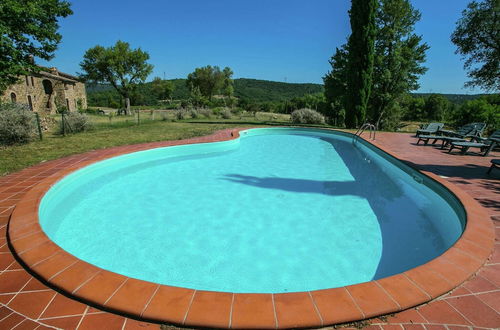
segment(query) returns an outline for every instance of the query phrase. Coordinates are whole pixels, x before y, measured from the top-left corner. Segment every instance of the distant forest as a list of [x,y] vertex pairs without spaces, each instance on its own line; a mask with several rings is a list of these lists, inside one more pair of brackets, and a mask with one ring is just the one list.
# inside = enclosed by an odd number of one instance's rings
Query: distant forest
[[[234,96],[240,99],[246,99],[256,103],[267,102],[276,102],[289,100],[309,94],[323,93],[323,85],[310,83],[288,83],[242,78],[234,80]],[[110,85],[98,84],[100,85],[87,85],[88,102],[90,106],[113,106],[109,103],[114,103],[119,102],[120,96]],[[149,97],[150,94],[149,89],[151,83],[147,83],[139,85],[131,100],[133,105],[153,105],[157,100]],[[171,81],[174,87],[172,99],[177,100],[185,100],[190,98],[190,93],[186,83],[186,79],[172,79]]]
[[[310,83],[290,83],[241,78],[234,80],[234,96],[241,100],[245,100],[252,103],[279,102],[287,101],[307,95],[323,93],[324,89],[323,85]],[[121,98],[117,92],[109,85],[99,84],[99,85],[87,85],[88,103],[91,106],[113,107],[115,108],[120,107]],[[131,99],[132,105],[155,105],[158,101],[151,92],[151,83],[146,83],[138,86],[134,94]],[[186,83],[186,79],[172,79],[171,81],[174,87],[172,99],[177,100],[186,100],[190,98],[190,93]],[[451,102],[459,105],[467,101],[475,99],[481,96],[481,94],[474,95],[462,94],[441,94]],[[432,93],[411,93],[416,97],[428,97]]]

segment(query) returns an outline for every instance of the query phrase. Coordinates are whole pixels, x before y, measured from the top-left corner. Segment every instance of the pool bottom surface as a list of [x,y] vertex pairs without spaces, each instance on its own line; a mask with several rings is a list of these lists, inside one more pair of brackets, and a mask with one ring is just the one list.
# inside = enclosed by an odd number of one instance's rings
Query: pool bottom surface
[[245,137],[237,148],[213,154],[165,159],[142,163],[129,168],[94,173],[91,180],[66,193],[62,190],[42,212],[42,227],[56,243],[77,257],[107,270],[156,283],[210,291],[275,293],[317,290],[365,282],[399,273],[426,262],[443,253],[461,233],[460,221],[435,221],[455,212],[446,202],[429,193],[423,185],[411,186],[403,176],[392,169],[380,167],[376,156],[353,147],[349,139],[334,137],[304,135],[260,135]]

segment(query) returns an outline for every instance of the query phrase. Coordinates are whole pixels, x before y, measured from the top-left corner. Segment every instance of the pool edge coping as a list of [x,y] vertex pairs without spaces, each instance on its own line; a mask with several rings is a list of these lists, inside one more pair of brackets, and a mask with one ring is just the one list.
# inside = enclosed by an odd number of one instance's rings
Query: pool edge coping
[[[69,254],[50,240],[42,230],[38,222],[38,207],[42,197],[56,182],[74,171],[102,160],[133,152],[155,148],[152,143],[133,145],[130,149],[117,151],[108,155],[97,155],[78,164],[57,172],[42,181],[29,190],[17,204],[8,225],[8,243],[14,253],[27,268],[52,286],[79,300],[101,308],[145,320],[191,326],[226,328],[254,328],[267,329],[322,326],[355,321],[404,310],[432,300],[452,290],[477,272],[489,257],[494,246],[494,228],[484,208],[468,194],[451,183],[430,172],[419,171],[452,192],[462,204],[466,212],[467,221],[463,234],[453,246],[440,256],[425,264],[396,275],[373,281],[338,288],[304,292],[269,294],[252,294],[203,291],[161,285],[131,278],[98,268]],[[239,132],[249,128],[228,130],[220,139],[214,133],[201,142],[178,140],[178,144],[217,142],[239,138]],[[375,142],[363,140],[411,167],[406,161]]]

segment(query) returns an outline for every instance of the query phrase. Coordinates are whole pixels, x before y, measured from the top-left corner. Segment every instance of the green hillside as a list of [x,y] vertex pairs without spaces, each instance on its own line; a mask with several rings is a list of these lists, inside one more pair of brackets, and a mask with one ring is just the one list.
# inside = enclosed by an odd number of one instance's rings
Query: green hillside
[[[323,86],[319,84],[305,83],[301,84],[295,83],[289,83],[250,79],[234,79],[234,95],[239,98],[252,100],[256,102],[277,101],[289,100],[295,97],[300,97],[305,95],[323,92]],[[87,85],[87,91],[90,105],[95,105],[102,106],[99,100],[117,96],[111,85],[102,84],[96,85]],[[171,81],[174,85],[173,99],[186,99],[190,96],[185,79],[172,79]],[[146,83],[138,88],[143,92],[147,93],[148,87],[151,83]]]
[[[234,80],[234,96],[243,99],[258,103],[267,102],[278,102],[288,100],[310,94],[322,93],[324,89],[322,84],[304,83],[290,83],[251,79],[242,78]],[[103,84],[99,84],[95,86],[87,85],[87,90],[89,105],[94,106],[107,106],[113,103],[119,103],[121,98],[111,85]],[[155,104],[156,100],[152,99],[152,95],[150,92],[150,83],[146,83],[137,87],[136,95],[132,97],[132,104],[137,105],[150,105]],[[180,100],[189,98],[190,94],[186,84],[186,79],[171,79],[174,86],[173,99]],[[451,102],[457,104],[480,97],[482,94],[473,95],[463,94],[442,94]],[[431,93],[411,93],[416,97],[427,97]]]

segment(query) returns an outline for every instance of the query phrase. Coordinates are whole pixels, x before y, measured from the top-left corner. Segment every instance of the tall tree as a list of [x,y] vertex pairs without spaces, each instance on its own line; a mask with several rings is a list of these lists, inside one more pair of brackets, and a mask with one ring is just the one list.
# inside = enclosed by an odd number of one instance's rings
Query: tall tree
[[139,49],[131,49],[127,42],[117,41],[115,45],[107,48],[98,45],[87,50],[80,65],[84,73],[80,76],[91,83],[107,82],[111,84],[125,100],[127,114],[130,113],[130,97],[137,84],[144,82],[148,75],[152,72],[153,66],[146,62],[149,58],[149,54]]
[[415,23],[419,21],[421,17],[420,12],[413,8],[409,0],[380,0],[380,4],[377,10],[376,23],[375,59],[373,81],[373,87],[370,100],[369,117],[372,122],[376,122],[377,128],[383,118],[387,119],[383,124],[384,128],[392,129],[399,117],[401,111],[398,102],[408,92],[419,88],[418,77],[428,70],[422,65],[425,61],[425,52],[430,48],[427,44],[422,42],[422,37],[415,34],[414,29]]
[[40,68],[34,64],[33,57],[37,57],[46,60],[52,59],[62,36],[58,33],[59,25],[57,20],[61,17],[66,17],[72,14],[69,1],[49,0],[1,0],[0,6],[0,94],[9,86],[17,82],[19,75],[40,70]]
[[[224,79],[222,88],[222,92],[225,97],[226,97],[230,104],[231,106],[232,104],[232,99],[231,99],[234,93],[234,89],[233,82],[232,78],[233,72],[229,67],[225,67],[223,71]],[[227,100],[226,103],[227,105]]]
[[490,91],[500,91],[500,0],[486,0],[481,2],[472,1],[462,13],[462,17],[457,23],[456,28],[451,37],[452,42],[458,47],[455,53],[462,55],[465,60],[464,68],[468,71],[468,75],[471,80],[464,85],[471,87],[476,86],[482,87]]
[[337,48],[335,53],[331,58],[329,62],[332,68],[323,78],[325,89],[324,93],[327,102],[333,113],[334,118],[332,118],[335,124],[339,126],[344,126],[345,104],[347,73],[347,67],[348,53],[345,44],[341,48]]
[[231,68],[226,67],[222,72],[218,66],[212,66],[208,65],[208,66],[200,68],[196,68],[194,72],[190,73],[187,78],[186,84],[192,92],[196,88],[198,88],[202,95],[206,97],[211,100],[214,95],[219,92],[225,87],[225,83],[231,81],[232,85],[231,77],[232,73]]
[[346,103],[346,126],[351,128],[356,127],[362,123],[365,119],[367,106],[371,90],[374,58],[375,24],[375,20],[377,0],[352,0],[351,8],[349,13],[350,17],[350,22],[352,31],[348,41],[348,64],[347,62],[348,73]]

